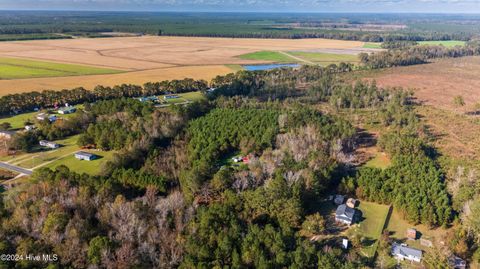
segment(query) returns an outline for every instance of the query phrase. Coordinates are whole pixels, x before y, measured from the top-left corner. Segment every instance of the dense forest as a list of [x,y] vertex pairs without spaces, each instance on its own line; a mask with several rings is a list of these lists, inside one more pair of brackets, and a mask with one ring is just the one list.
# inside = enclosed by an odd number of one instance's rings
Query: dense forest
[[[347,40],[356,40],[368,42],[446,40],[470,40],[480,34],[474,22],[479,21],[478,16],[473,15],[443,16],[431,14],[388,14],[354,14],[302,13],[301,15],[284,13],[201,13],[187,12],[183,13],[171,12],[96,12],[52,11],[35,12],[25,11],[5,11],[0,14],[0,40],[22,40],[28,38],[34,39],[57,38],[69,38],[73,36],[96,37],[108,37],[110,32],[122,32],[140,34],[180,36],[230,37],[239,38],[285,38],[289,39],[308,38],[323,38]],[[441,27],[447,22],[451,24],[449,28]],[[406,27],[398,29],[398,25]]]
[[476,56],[480,55],[480,42],[476,41],[472,41],[463,46],[448,47],[442,46],[429,46],[423,45],[419,46],[415,43],[397,42],[389,42],[382,45],[389,50],[373,53],[361,53],[359,57],[363,68],[368,68],[372,69],[385,68],[397,66],[404,66],[428,63],[430,60],[438,58],[451,58],[471,56]]
[[[92,91],[80,89],[11,95],[0,98],[4,114],[64,103],[84,103],[84,108],[65,121],[41,123],[37,130],[15,136],[10,147],[27,151],[41,139],[58,139],[79,133],[78,146],[115,151],[112,160],[105,163],[98,175],[79,174],[63,166],[37,169],[26,182],[2,193],[0,203],[0,250],[4,253],[56,253],[59,261],[50,265],[33,261],[0,262],[3,268],[153,268],[378,268],[377,255],[367,257],[363,251],[369,240],[352,236],[349,249],[341,248],[342,238],[328,221],[328,196],[338,193],[381,204],[393,205],[411,225],[422,224],[434,228],[454,226],[449,245],[454,253],[472,261],[479,260],[476,254],[479,226],[471,216],[466,227],[457,224],[463,201],[477,196],[460,186],[465,198],[452,197],[447,187],[445,173],[416,113],[412,92],[400,88],[384,89],[371,82],[349,82],[343,78],[353,69],[348,64],[336,66],[305,66],[300,68],[253,72],[244,71],[217,77],[210,82],[189,80],[148,83],[142,86],[124,85],[111,88],[99,87]],[[379,136],[378,147],[392,157],[392,164],[384,170],[358,166],[356,151],[359,146],[359,130],[350,119],[352,115],[359,117],[365,114],[371,115],[370,121],[384,131]],[[188,104],[158,108],[147,102],[141,102],[132,97],[186,91],[203,91],[206,99]],[[388,249],[391,241],[387,233],[379,239],[378,254]],[[434,260],[427,268],[437,268],[442,259]],[[232,161],[237,155],[245,158],[240,164]],[[479,206],[473,203],[472,211],[477,213]]]

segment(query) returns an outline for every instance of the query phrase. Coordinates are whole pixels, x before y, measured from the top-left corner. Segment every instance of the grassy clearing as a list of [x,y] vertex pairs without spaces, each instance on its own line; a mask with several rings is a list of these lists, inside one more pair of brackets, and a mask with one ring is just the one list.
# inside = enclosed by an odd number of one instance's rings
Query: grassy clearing
[[414,225],[407,222],[399,211],[394,209],[392,212],[387,228],[390,233],[390,236],[398,241],[406,241],[407,244],[412,247],[426,251],[430,251],[430,248],[421,245],[419,240],[407,240],[406,233],[409,228],[415,228],[420,234],[421,238],[426,239],[432,241],[436,246],[439,242],[444,241],[447,230],[443,228],[436,228],[432,229],[427,226],[422,224],[418,225]]
[[379,239],[383,231],[390,207],[385,205],[381,205],[376,203],[366,202],[362,201],[360,204],[358,209],[362,212],[363,221],[349,229],[347,233],[349,236],[353,236],[358,235],[363,238],[367,241],[366,245],[363,247],[361,252],[368,257],[373,257],[377,249]]
[[63,146],[58,149],[54,150],[48,150],[38,147],[41,151],[29,154],[11,162],[13,164],[29,169],[51,162],[55,161],[60,158],[73,153],[79,150],[79,148],[76,144],[79,136],[77,135],[62,140],[54,141]]
[[382,44],[381,42],[368,42],[364,44],[363,47],[364,48],[376,49],[380,49]]
[[318,63],[324,65],[332,64],[337,64],[341,62],[350,63],[355,63],[359,61],[358,57],[357,55],[345,54],[335,54],[325,53],[305,52],[289,52],[289,54],[311,62]]
[[[39,111],[35,112],[32,112],[24,113],[9,117],[5,118],[0,118],[0,123],[2,123],[7,122],[11,124],[11,129],[15,130],[19,129],[23,129],[25,125],[25,122],[29,121],[33,123],[34,123],[36,119],[36,115],[43,112],[49,112],[47,111]],[[75,114],[76,113],[61,115],[63,114],[59,114],[52,112],[51,113],[51,114],[55,114],[59,118],[67,119],[74,116]],[[83,109],[83,105],[74,106],[78,109],[76,110]]]
[[240,65],[236,64],[226,64],[228,65],[224,65],[229,68],[233,71],[235,72],[240,71],[245,69]]
[[450,47],[461,46],[465,45],[467,43],[465,41],[447,40],[445,41],[423,41],[417,42],[421,45],[441,45],[446,47]]
[[189,102],[199,101],[205,99],[204,93],[200,92],[187,92],[189,93],[186,93],[174,94],[180,97],[179,98],[169,99],[164,99],[164,95],[160,95],[158,99],[167,104],[179,104]]
[[49,77],[66,76],[87,75],[110,74],[122,72],[118,70],[102,68],[87,66],[49,62],[12,58],[6,58],[0,57],[0,79],[15,79],[32,78]]
[[280,52],[270,51],[260,51],[258,52],[257,52],[245,54],[238,56],[239,58],[247,60],[259,60],[263,61],[280,62],[287,63],[298,62],[297,60],[290,57]]
[[85,161],[79,160],[75,158],[73,153],[56,161],[44,166],[53,169],[60,165],[64,165],[68,167],[72,171],[79,173],[86,173],[92,175],[96,175],[101,172],[102,164],[112,159],[115,151],[109,151],[87,150],[83,150],[89,152],[90,152],[101,157],[95,160],[89,161]]
[[377,152],[374,158],[373,158],[364,165],[367,167],[383,169],[384,169],[388,168],[391,164],[391,160],[390,159],[385,153],[381,152]]

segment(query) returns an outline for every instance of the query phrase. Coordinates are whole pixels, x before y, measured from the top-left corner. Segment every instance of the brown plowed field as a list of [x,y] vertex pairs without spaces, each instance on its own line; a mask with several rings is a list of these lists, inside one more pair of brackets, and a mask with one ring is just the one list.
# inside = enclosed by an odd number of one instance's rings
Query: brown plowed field
[[219,65],[239,64],[266,63],[262,61],[240,59],[236,56],[257,51],[303,51],[329,49],[343,50],[362,49],[363,42],[320,39],[303,39],[299,40],[277,39],[244,39],[222,38],[182,37],[167,37],[144,36],[136,37],[101,38],[5,42],[0,42],[0,57],[11,57],[95,66],[127,71],[123,74],[50,78],[42,78],[15,80],[0,80],[0,96],[5,94],[45,89],[52,89],[56,90],[81,86],[91,88],[98,84],[109,85],[124,83],[136,83],[166,79],[180,79],[186,77],[209,79],[216,75],[224,74],[232,70]]

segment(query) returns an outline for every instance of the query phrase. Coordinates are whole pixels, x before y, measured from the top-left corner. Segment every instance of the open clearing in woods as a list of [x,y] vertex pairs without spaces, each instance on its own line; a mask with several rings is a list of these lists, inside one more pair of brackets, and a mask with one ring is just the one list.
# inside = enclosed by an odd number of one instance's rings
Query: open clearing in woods
[[[480,154],[480,116],[478,104],[480,103],[480,57],[465,57],[450,59],[442,59],[430,64],[392,68],[370,74],[365,77],[376,80],[379,86],[410,88],[414,90],[415,97],[424,105],[417,108],[417,112],[428,127],[428,131],[436,137],[435,145],[444,155],[467,159],[477,158]],[[455,106],[453,100],[457,96],[462,96],[466,105],[462,107]]]
[[149,81],[157,81],[169,79],[181,79],[188,77],[199,79],[210,79],[217,75],[229,73],[233,70],[225,65],[259,64],[273,62],[268,60],[260,60],[242,59],[237,56],[262,51],[328,51],[332,50],[343,51],[356,51],[362,49],[364,42],[321,39],[303,39],[299,40],[285,39],[249,39],[227,38],[187,37],[169,37],[143,36],[141,37],[128,37],[87,39],[42,40],[0,43],[0,57],[26,59],[67,64],[84,65],[101,68],[126,71],[126,73],[116,74],[67,77],[61,75],[57,78],[32,78],[12,80],[0,80],[0,96],[5,94],[48,89],[57,90],[82,86],[90,90],[97,85],[111,86],[123,83],[142,84]]

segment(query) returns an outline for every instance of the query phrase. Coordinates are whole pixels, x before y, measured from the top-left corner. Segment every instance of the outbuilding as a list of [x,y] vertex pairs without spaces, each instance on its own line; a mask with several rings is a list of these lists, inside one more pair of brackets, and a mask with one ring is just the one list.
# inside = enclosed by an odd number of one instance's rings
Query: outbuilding
[[94,154],[88,152],[80,151],[75,153],[75,158],[82,160],[91,161],[97,158],[98,156]]
[[60,144],[57,144],[57,143],[45,140],[41,140],[40,142],[39,140],[39,143],[41,146],[53,149],[56,149],[60,147]]
[[76,108],[73,106],[65,106],[67,107],[63,107],[59,108],[57,112],[60,114],[71,114],[76,112]]

